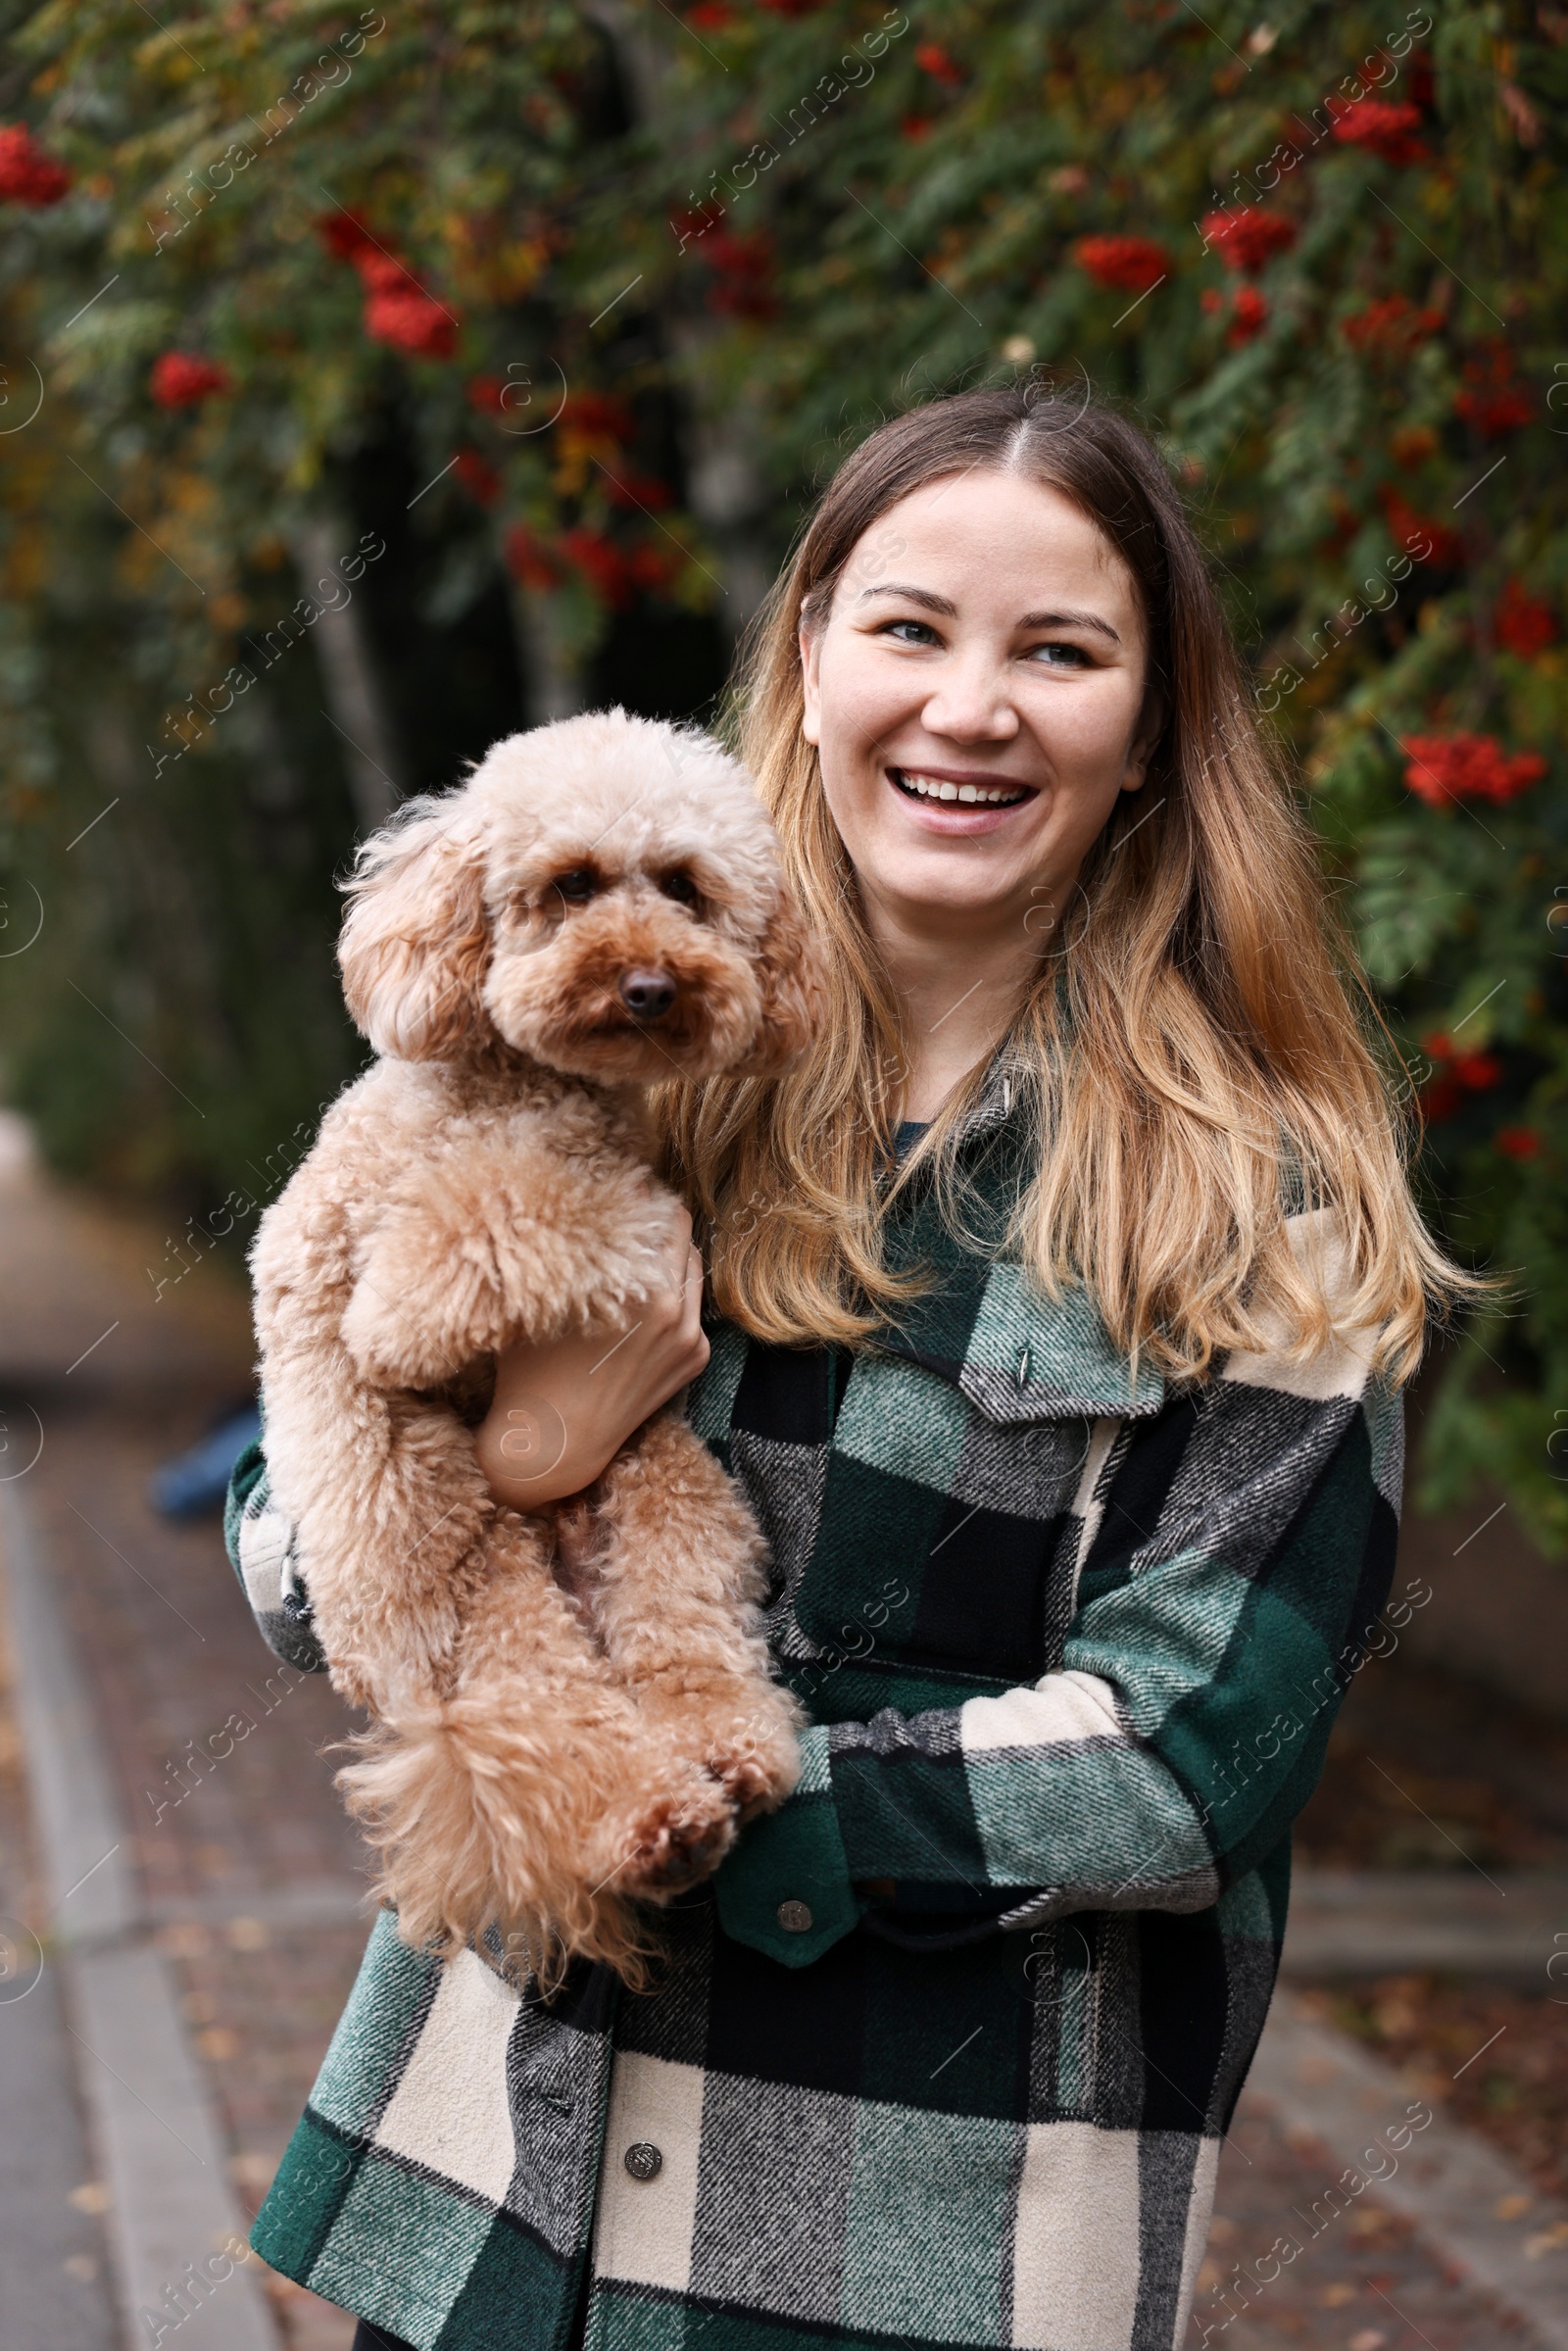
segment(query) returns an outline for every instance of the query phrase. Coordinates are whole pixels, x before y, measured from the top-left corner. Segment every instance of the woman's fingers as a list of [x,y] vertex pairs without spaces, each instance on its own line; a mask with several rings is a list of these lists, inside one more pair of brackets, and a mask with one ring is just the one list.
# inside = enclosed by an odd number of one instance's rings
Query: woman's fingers
[[689,1300],[692,1260],[697,1253],[693,1247],[690,1215],[682,1207],[674,1220],[674,1228],[664,1260],[664,1277],[650,1301],[644,1317],[645,1327],[656,1336],[675,1334],[684,1328]]
[[672,1231],[667,1259],[672,1287],[679,1290],[686,1277],[689,1267],[689,1258],[693,1251],[692,1223],[690,1213],[681,1205],[672,1221]]
[[683,1294],[683,1326],[689,1334],[700,1326],[703,1299],[704,1268],[702,1257],[694,1243],[688,1247]]
[[710,1343],[702,1326],[704,1268],[700,1252],[694,1245],[690,1247],[682,1331],[687,1364],[684,1380],[695,1378],[707,1365],[710,1351]]
[[706,1366],[711,1349],[701,1321],[704,1270],[700,1252],[688,1242],[683,1277],[662,1337],[655,1347],[660,1390],[658,1403],[662,1405],[698,1376]]

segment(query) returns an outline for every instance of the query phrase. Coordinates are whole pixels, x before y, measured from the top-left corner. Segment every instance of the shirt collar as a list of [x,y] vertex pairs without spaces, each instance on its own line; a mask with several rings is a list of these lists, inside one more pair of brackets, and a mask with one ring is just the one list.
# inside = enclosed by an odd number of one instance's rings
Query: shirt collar
[[[988,1419],[1003,1426],[1059,1417],[1154,1414],[1165,1402],[1165,1380],[1146,1358],[1136,1362],[1116,1347],[1084,1285],[1071,1282],[1054,1299],[1015,1259],[965,1248],[941,1222],[928,1185],[904,1215],[900,1259],[925,1264],[934,1278],[930,1288],[902,1308],[898,1325],[880,1333],[875,1343],[884,1351],[915,1361],[956,1385]],[[959,1125],[957,1138],[979,1203],[1000,1229],[1018,1182],[1021,1157],[1032,1142],[1026,1109],[1034,1092],[1016,1050],[1004,1045],[994,1056],[978,1094]]]

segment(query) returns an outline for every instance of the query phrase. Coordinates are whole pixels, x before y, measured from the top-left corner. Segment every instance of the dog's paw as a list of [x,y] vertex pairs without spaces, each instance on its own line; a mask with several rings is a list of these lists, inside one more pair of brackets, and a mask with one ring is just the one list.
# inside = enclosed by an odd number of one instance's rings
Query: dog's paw
[[668,1735],[703,1766],[723,1788],[741,1823],[783,1802],[798,1783],[802,1764],[796,1736],[801,1716],[793,1698],[774,1685],[746,1685],[702,1698],[686,1698],[668,1724]]
[[657,1899],[669,1896],[709,1875],[721,1861],[733,1841],[736,1824],[734,1808],[722,1785],[711,1774],[694,1772],[676,1787],[647,1799],[620,1825],[614,1838],[618,1856],[608,1880],[617,1891],[633,1897]]
[[763,1757],[754,1747],[740,1746],[727,1751],[720,1741],[708,1758],[708,1767],[725,1790],[742,1824],[761,1812],[775,1809],[786,1799],[799,1776],[799,1757]]
[[792,1791],[800,1778],[801,1760],[793,1731],[787,1726],[768,1725],[760,1729],[747,1721],[733,1738],[720,1735],[711,1740],[703,1758],[708,1769],[725,1789],[742,1823],[762,1811],[776,1809]]

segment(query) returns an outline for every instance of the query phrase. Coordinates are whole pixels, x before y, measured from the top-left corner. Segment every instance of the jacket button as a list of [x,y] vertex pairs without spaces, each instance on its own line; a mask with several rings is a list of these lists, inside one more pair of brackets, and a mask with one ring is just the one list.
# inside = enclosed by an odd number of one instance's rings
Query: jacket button
[[636,2142],[626,2149],[624,2160],[625,2169],[634,2179],[644,2181],[652,2180],[662,2167],[662,2155],[659,2147],[649,2142]]
[[803,1933],[810,1930],[813,1922],[812,1913],[808,1904],[798,1899],[787,1899],[778,1906],[776,1915],[779,1926],[788,1933]]

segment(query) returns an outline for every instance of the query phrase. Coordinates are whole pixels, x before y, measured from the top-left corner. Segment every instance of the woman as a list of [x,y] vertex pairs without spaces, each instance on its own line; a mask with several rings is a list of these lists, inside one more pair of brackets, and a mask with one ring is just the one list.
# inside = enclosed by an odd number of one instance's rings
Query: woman
[[[1392,1572],[1401,1450],[1397,1387],[1418,1357],[1426,1298],[1455,1287],[1410,1206],[1391,1108],[1336,967],[1311,855],[1265,749],[1197,545],[1153,449],[1130,424],[1026,386],[938,401],[878,430],[839,470],[762,619],[743,700],[742,738],[833,966],[833,1012],[806,1064],[781,1083],[722,1079],[665,1103],[670,1168],[691,1199],[716,1318],[703,1334],[691,1265],[671,1266],[670,1303],[606,1352],[603,1336],[504,1357],[478,1451],[497,1494],[525,1502],[582,1488],[643,1418],[690,1381],[694,1423],[744,1483],[772,1546],[771,1646],[810,1714],[801,1789],[663,1922],[669,1958],[644,1997],[581,1970],[550,2006],[517,1996],[471,1953],[443,1972],[378,1923],[354,1997],[255,2231],[272,2265],[367,2318],[360,2341],[531,2351],[559,2346],[1026,2345],[1127,2351],[1181,2339],[1209,2220],[1217,2153],[1266,2015],[1285,1919],[1291,1832]],[[239,1479],[236,1556],[276,1641],[305,1661],[309,1627],[256,1461]],[[549,1494],[508,1484],[507,1416],[543,1392],[573,1435]]]

